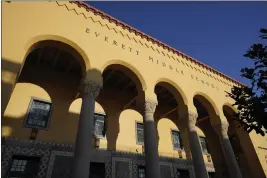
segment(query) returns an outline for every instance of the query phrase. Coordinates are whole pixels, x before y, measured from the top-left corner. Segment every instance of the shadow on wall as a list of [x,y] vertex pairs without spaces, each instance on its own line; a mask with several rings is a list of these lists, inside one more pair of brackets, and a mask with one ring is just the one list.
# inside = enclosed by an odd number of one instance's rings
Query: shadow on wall
[[[17,82],[14,87],[7,82],[8,75],[6,74],[2,76],[7,78],[2,79],[2,96],[6,96],[7,103],[9,102],[3,117],[2,128],[2,136],[7,137],[14,137],[22,139],[29,139],[32,129],[23,127],[23,123],[27,113],[31,98],[34,97],[42,100],[47,100],[52,102],[52,114],[50,120],[49,128],[46,130],[40,130],[37,136],[37,140],[49,141],[59,143],[70,144],[74,144],[75,142],[80,112],[76,113],[69,112],[69,108],[71,104],[78,96],[81,97],[78,90],[81,79],[69,76],[65,73],[52,70],[48,67],[41,67],[35,68],[25,63],[23,70],[20,75]],[[118,136],[120,132],[119,118],[123,110],[124,102],[118,103],[117,98],[120,94],[115,95],[111,93],[100,94],[96,101],[99,102],[104,109],[108,117],[108,123],[107,136],[107,150],[116,150],[116,144]],[[88,80],[95,80],[101,83],[102,76],[101,72],[95,69],[87,71]],[[5,63],[6,68],[19,67],[9,62]],[[17,80],[13,78],[8,81],[13,82]],[[7,96],[8,91],[11,96]]]
[[2,66],[1,71],[2,75],[1,82],[1,103],[1,115],[2,117],[7,106],[13,89],[15,85],[15,83],[17,79],[17,74],[20,69],[20,64],[17,64],[13,62],[10,62],[10,60],[2,58],[1,64]]
[[102,107],[106,115],[107,119],[107,131],[106,135],[107,139],[107,149],[110,150],[116,150],[116,146],[118,135],[120,132],[119,123],[119,119],[122,111],[121,107],[117,101],[116,98],[117,96],[111,93],[103,92],[101,91],[99,97],[98,95],[97,101]]
[[201,130],[204,134],[207,140],[207,144],[208,150],[209,150],[211,155],[212,161],[214,165],[216,172],[215,174],[218,176],[224,176],[229,177],[228,170],[226,163],[226,159],[225,159],[221,143],[217,134],[214,130],[209,120],[203,120],[205,121],[200,121],[197,125]]
[[[191,161],[192,157],[190,146],[188,131],[188,106],[180,102],[178,105],[178,109],[175,110],[171,112],[166,112],[170,114],[166,115],[165,115],[166,111],[170,111],[170,108],[165,108],[164,106],[160,105],[158,107],[154,115],[155,119],[155,125],[157,133],[157,142],[158,140],[157,146],[159,147],[160,144],[159,127],[158,123],[163,119],[167,119],[168,120],[174,124],[173,130],[178,130],[180,134],[181,138],[181,142],[183,149],[183,151],[185,155],[182,156]],[[168,137],[172,139],[171,130],[169,130],[169,132],[163,134],[168,134]],[[176,150],[175,156],[180,156],[179,150]],[[165,139],[165,138],[161,136],[162,138],[160,139]],[[173,144],[171,139],[171,145]],[[162,116],[164,116],[166,117],[162,117]],[[167,137],[167,135],[164,136]]]
[[[37,69],[38,71],[34,69],[28,70],[21,74],[17,84],[14,89],[2,121],[2,136],[19,138],[24,139],[28,139],[32,129],[23,127],[23,123],[30,103],[31,97],[35,97],[39,99],[47,100],[52,102],[52,113],[48,130],[46,131],[41,130],[38,134],[37,139],[39,140],[70,144],[74,144],[75,140],[79,118],[79,114],[71,113],[69,111],[70,104],[71,104],[77,95],[80,82],[80,79],[72,78],[69,76],[65,76],[56,72],[50,71],[45,68],[43,69]],[[91,77],[91,79],[98,80],[101,76],[101,72],[95,69],[87,71],[87,75]],[[8,84],[1,87],[5,88],[1,91],[6,91],[11,88]],[[45,74],[44,71],[48,71]],[[34,73],[37,75],[32,75]],[[23,70],[28,68],[24,68]]]

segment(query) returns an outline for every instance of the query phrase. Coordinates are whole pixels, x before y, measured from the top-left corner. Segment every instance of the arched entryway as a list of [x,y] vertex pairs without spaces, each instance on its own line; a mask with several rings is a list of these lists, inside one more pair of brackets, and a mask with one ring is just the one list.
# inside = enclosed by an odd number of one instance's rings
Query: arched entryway
[[[141,81],[145,81],[141,78],[141,80],[134,71],[124,65],[120,64],[109,64],[103,71],[102,75],[103,77],[103,87],[100,92],[96,100],[98,102],[102,105],[106,112],[107,116],[107,149],[112,150],[121,150],[117,146],[121,143],[117,143],[118,137],[123,134],[128,134],[126,133],[121,133],[120,126],[120,122],[123,122],[127,116],[130,123],[131,118],[133,119],[135,115],[142,115],[142,106],[137,104],[139,100],[143,99],[144,93],[143,94],[144,86]],[[125,151],[126,148],[120,148]],[[122,112],[126,110],[128,112]]]
[[[205,158],[203,159],[207,161],[210,156],[215,169],[215,177],[229,177],[228,171],[224,155],[219,138],[213,127],[215,127],[212,125],[219,124],[221,122],[219,117],[218,116],[218,111],[211,99],[210,99],[206,96],[203,94],[196,94],[193,99],[194,104],[197,110],[198,116],[196,124],[197,128],[198,127],[202,130],[205,135],[205,137],[200,137],[200,142],[202,146],[202,150],[203,154]],[[206,148],[203,148],[203,147],[206,143]]]
[[234,108],[230,105],[225,104],[224,106],[223,104],[223,112],[229,124],[228,134],[234,153],[241,172],[243,177],[245,178],[256,177],[264,177],[264,174],[261,166],[256,152],[252,142],[250,138],[249,134],[239,122],[236,118],[237,116]]
[[[12,122],[12,128],[17,131],[5,136],[18,138],[24,140],[32,139],[61,144],[74,144],[76,137],[78,118],[69,112],[69,106],[75,99],[78,96],[80,83],[86,72],[86,67],[82,57],[76,50],[69,45],[58,41],[47,40],[45,41],[40,41],[30,47],[23,63],[21,70],[4,115],[2,125],[7,126]],[[12,114],[15,108],[20,108],[20,115],[16,115]],[[26,172],[29,174],[36,172],[33,168],[28,170],[33,172]],[[26,161],[33,158],[30,156],[25,156]],[[12,170],[8,174],[13,175]],[[15,176],[21,176],[17,172]],[[23,175],[25,172],[21,172]]]
[[[15,129],[28,133],[27,137],[22,139],[29,139],[32,130],[38,133],[35,139],[38,139],[48,141],[56,141],[66,143],[74,143],[76,134],[76,129],[68,129],[74,125],[77,125],[78,121],[72,119],[72,116],[68,113],[69,106],[79,93],[79,87],[81,80],[85,73],[85,63],[77,51],[69,45],[58,41],[47,40],[45,41],[41,41],[35,44],[30,48],[17,81],[17,85],[24,83],[24,87],[19,90],[15,88],[12,95],[17,96],[17,98],[11,97],[12,101],[10,100],[5,113],[3,122],[4,126],[10,120],[14,120],[17,122],[23,122],[23,127],[19,126]],[[24,97],[27,101],[27,109],[23,111],[23,116],[19,119],[8,117],[12,111],[12,108],[19,104],[19,97]],[[29,86],[33,84],[40,87],[46,91],[50,98],[49,100],[40,92]],[[65,126],[60,130],[57,128],[64,122]],[[24,90],[31,91],[26,97]],[[11,135],[20,138],[22,137],[19,135]],[[39,131],[35,131],[37,127]]]
[[[154,117],[157,129],[158,137],[158,146],[159,154],[164,157],[164,156],[169,157],[174,157],[178,159],[184,159],[191,160],[191,153],[188,140],[188,133],[186,129],[187,127],[187,120],[184,116],[187,111],[187,106],[186,108],[187,101],[183,92],[178,86],[174,86],[171,81],[165,79],[161,79],[156,85],[154,91],[157,96],[158,105],[155,111]],[[161,177],[172,177],[166,173],[170,172],[166,166],[160,166],[161,173]],[[173,171],[189,176],[188,170],[178,169]]]
[[[170,130],[168,133],[170,138],[173,138],[172,143],[174,145],[168,145],[171,147],[173,146],[173,148],[177,153],[177,157],[185,159],[191,159],[190,149],[189,147],[189,143],[187,142],[188,138],[187,132],[185,131],[186,125],[187,120],[183,117],[182,113],[186,112],[186,102],[185,95],[174,86],[166,81],[161,81],[156,84],[154,91],[157,96],[158,104],[154,115],[155,119],[156,124],[157,123],[162,119],[168,119],[173,123],[176,125],[177,129]],[[155,125],[158,126],[158,124]]]

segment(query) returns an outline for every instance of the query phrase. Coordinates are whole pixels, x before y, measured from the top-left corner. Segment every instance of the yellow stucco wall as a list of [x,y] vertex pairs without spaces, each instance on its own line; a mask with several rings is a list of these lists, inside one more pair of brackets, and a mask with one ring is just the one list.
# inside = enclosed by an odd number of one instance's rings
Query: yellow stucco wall
[[[69,45],[77,51],[83,58],[86,70],[94,69],[102,73],[106,67],[112,64],[120,64],[125,66],[138,76],[147,97],[154,97],[154,89],[157,83],[163,81],[171,84],[182,96],[184,104],[187,105],[189,111],[196,111],[193,102],[193,97],[198,94],[206,98],[215,112],[211,111],[211,122],[225,119],[222,108],[225,103],[232,103],[231,99],[225,96],[225,91],[229,91],[233,83],[210,71],[188,60],[152,43],[108,21],[93,13],[68,2],[3,2],[2,15],[2,109],[2,135],[15,137],[28,140],[30,129],[22,127],[23,122],[32,96],[38,98],[51,101],[51,93],[55,99],[52,100],[54,109],[48,131],[39,131],[37,139],[62,143],[73,144],[75,140],[81,104],[81,99],[67,98],[67,94],[72,91],[70,82],[78,83],[80,82],[66,76],[61,84],[70,89],[62,93],[58,87],[48,92],[40,86],[30,83],[16,83],[26,58],[32,46],[39,41],[48,40],[60,41]],[[135,122],[142,122],[142,115],[136,111],[128,109],[123,111],[118,116],[118,125],[111,120],[108,121],[108,136],[114,145],[109,147],[108,138],[101,139],[100,147],[132,152],[142,152],[142,146],[136,143]],[[179,130],[175,123],[167,118],[161,118],[158,123],[159,145],[159,154],[165,156],[178,157],[178,152],[173,150],[171,140],[170,129]],[[267,139],[252,132],[249,136],[258,156],[263,169],[267,175],[266,157],[267,153]],[[96,104],[96,112],[106,113],[100,104]],[[38,71],[38,77],[47,75],[44,71]],[[247,153],[254,157],[254,153],[248,150]],[[204,135],[202,131],[198,129],[199,135]],[[207,161],[207,156],[203,154],[205,161]],[[259,164],[252,164],[251,169],[257,165]],[[186,159],[185,151],[182,158]],[[38,80],[41,86],[43,80]],[[118,130],[117,136],[113,131]],[[113,107],[109,103],[106,107]],[[256,166],[255,170],[259,170]]]

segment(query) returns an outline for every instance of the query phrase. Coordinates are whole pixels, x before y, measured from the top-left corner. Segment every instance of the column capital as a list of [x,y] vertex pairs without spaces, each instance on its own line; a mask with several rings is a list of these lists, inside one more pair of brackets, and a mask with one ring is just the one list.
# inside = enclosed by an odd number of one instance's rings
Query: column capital
[[91,95],[94,99],[96,99],[102,87],[102,85],[97,82],[88,80],[85,79],[81,87],[82,94],[87,94]]
[[157,104],[158,106],[158,101],[156,99],[148,98],[146,96],[144,103],[144,108],[145,106],[144,111],[144,112],[149,113],[154,113],[156,109]]
[[197,122],[198,114],[198,113],[190,111],[188,111],[188,120],[189,126],[195,126],[196,122]]
[[213,127],[216,133],[220,136],[228,136],[228,129],[229,125],[228,122],[224,121],[221,121],[223,122],[213,125]]

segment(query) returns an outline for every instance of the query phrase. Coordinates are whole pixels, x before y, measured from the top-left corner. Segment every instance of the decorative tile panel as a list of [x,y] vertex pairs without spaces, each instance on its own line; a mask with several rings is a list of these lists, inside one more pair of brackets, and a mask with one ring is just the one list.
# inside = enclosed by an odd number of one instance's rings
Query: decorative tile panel
[[174,178],[173,169],[172,163],[162,162],[160,162],[159,165],[160,167],[161,177],[168,178]]
[[8,170],[8,166],[9,164],[12,160],[12,156],[14,155],[33,156],[37,156],[41,158],[40,160],[40,164],[37,175],[37,178],[41,178],[45,177],[49,161],[50,150],[44,150],[36,148],[23,148],[19,147],[5,146],[5,148],[3,152],[2,161],[1,166],[2,164],[2,175],[6,175]]
[[112,157],[112,178],[132,178],[132,160],[127,158],[114,157],[113,159]]
[[[61,165],[55,165],[55,160],[57,155],[58,156],[63,157],[61,156],[68,157],[73,157],[74,154],[70,152],[56,151],[52,151],[49,164],[46,178],[50,178],[52,177],[53,169],[56,167],[59,171],[63,168],[60,167],[64,166],[65,162],[64,164],[63,161]],[[69,174],[67,175],[63,175],[65,176],[69,176],[70,174],[70,172],[67,172],[63,174]],[[60,172],[59,174],[61,174]]]
[[[52,151],[49,164],[46,178],[50,178],[55,177],[57,178],[62,177],[67,178],[71,176],[71,166],[72,160],[71,160],[74,155],[75,154],[71,152],[57,151]],[[105,162],[105,172],[106,178],[111,178],[111,163],[107,162]]]
[[[74,146],[35,140],[21,140],[16,138],[12,138],[1,138],[5,140],[4,141],[2,147],[2,175],[5,175],[8,169],[8,167],[13,155],[41,156],[41,163],[40,167],[38,171],[38,178],[43,178],[41,177],[52,178],[53,168],[58,167],[62,167],[62,170],[65,169],[63,165],[67,166],[70,161],[66,161],[64,157],[73,157]],[[116,167],[127,167],[126,170],[128,170],[128,176],[134,178],[138,177],[138,166],[145,166],[145,154],[136,153],[101,150],[94,150],[98,152],[109,153],[106,155],[110,155],[110,158],[107,157],[103,160],[105,163],[106,178],[115,178],[116,172]],[[188,170],[191,178],[195,178],[193,165],[192,160],[188,160],[180,159],[169,157],[160,157],[160,166],[170,166],[171,177],[178,177],[177,173],[177,169],[181,169]],[[212,163],[206,163],[206,167],[208,172],[216,172]],[[70,173],[66,171],[62,171],[61,171],[60,175],[65,177],[69,175]],[[51,153],[51,157],[50,154],[50,150],[54,150]],[[54,160],[58,159],[58,161]]]
[[105,164],[106,178],[112,178],[112,164],[111,163],[107,163]]
[[141,166],[145,166],[145,160],[143,159],[141,160],[133,160],[133,169],[132,174],[133,178],[137,178],[138,176],[138,167]]

